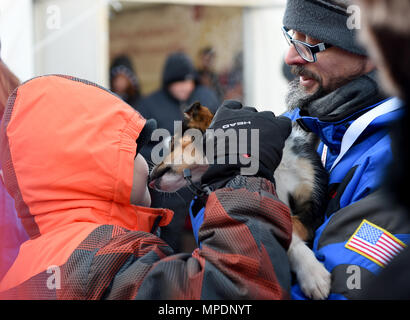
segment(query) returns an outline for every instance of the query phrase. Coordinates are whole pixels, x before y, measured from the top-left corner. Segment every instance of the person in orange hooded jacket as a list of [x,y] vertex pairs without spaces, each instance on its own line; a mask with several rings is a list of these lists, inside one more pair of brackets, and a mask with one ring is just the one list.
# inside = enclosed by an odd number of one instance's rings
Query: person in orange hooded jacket
[[[1,124],[0,137],[1,159],[6,187],[15,200],[17,211],[30,239],[22,244],[16,260],[0,283],[0,299],[279,299],[289,298],[290,274],[286,254],[291,238],[291,223],[289,209],[277,199],[273,182],[260,177],[241,177],[228,187],[219,188],[209,195],[199,236],[202,245],[191,254],[173,254],[172,249],[155,235],[158,227],[167,225],[173,217],[170,210],[149,208],[150,200],[147,186],[148,168],[146,162],[138,152],[146,135],[150,133],[150,122],[109,91],[90,82],[67,76],[50,75],[32,79],[19,86],[11,96]],[[285,137],[278,144],[283,146]]]

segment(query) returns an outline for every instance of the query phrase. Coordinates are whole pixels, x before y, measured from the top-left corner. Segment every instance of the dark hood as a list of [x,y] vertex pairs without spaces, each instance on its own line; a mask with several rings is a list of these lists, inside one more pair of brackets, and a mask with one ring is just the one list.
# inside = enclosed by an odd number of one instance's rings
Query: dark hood
[[174,82],[181,81],[189,79],[193,79],[198,84],[198,79],[197,72],[190,58],[186,54],[179,52],[169,55],[163,68],[162,83],[163,88],[165,88],[170,84]]
[[121,73],[127,77],[129,77],[128,78],[132,84],[135,94],[135,95],[139,97],[140,93],[140,82],[138,78],[132,63],[130,59],[126,56],[125,55],[121,55],[114,59],[111,65],[110,70],[110,89],[113,90],[112,82],[114,78],[117,74]]

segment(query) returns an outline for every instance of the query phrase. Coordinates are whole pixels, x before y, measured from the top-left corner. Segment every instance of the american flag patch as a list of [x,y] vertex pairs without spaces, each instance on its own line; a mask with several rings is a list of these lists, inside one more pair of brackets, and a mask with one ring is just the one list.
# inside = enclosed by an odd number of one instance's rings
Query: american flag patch
[[404,243],[387,231],[364,219],[348,241],[345,246],[347,248],[369,259],[382,267],[384,267],[402,250],[407,246]]

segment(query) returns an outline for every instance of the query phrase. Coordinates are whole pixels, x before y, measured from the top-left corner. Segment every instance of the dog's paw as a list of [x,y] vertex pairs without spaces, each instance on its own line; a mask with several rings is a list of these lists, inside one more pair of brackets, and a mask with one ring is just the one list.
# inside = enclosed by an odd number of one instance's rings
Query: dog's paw
[[299,284],[302,291],[309,299],[322,300],[327,298],[330,292],[331,282],[331,275],[322,264],[318,261],[310,248],[296,235],[292,238],[292,242],[288,251],[288,255],[291,268],[295,273]]
[[308,298],[316,300],[322,300],[327,298],[330,292],[331,282],[331,275],[322,264],[314,257],[309,259],[304,262],[297,271],[297,275],[298,281],[302,291]]

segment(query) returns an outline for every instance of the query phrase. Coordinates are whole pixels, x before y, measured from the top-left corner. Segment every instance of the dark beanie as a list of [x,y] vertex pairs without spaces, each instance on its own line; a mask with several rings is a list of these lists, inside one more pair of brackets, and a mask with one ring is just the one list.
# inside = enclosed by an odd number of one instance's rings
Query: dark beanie
[[190,79],[196,80],[197,77],[195,68],[192,62],[186,54],[179,52],[171,54],[167,59],[163,71],[163,86],[165,87],[174,82],[187,80]]
[[349,15],[346,8],[335,4],[328,0],[287,0],[286,9],[283,21],[284,26],[288,28],[305,34],[320,41],[331,44],[335,46],[343,49],[352,53],[363,55],[367,55],[366,50],[356,42],[356,31],[348,27],[348,21]]

